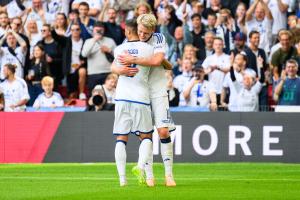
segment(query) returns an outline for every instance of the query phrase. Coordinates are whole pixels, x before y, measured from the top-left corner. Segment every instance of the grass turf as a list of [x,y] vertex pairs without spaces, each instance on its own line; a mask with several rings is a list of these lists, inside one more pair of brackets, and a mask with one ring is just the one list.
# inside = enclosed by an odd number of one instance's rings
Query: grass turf
[[0,165],[0,200],[11,200],[26,199],[30,200],[43,199],[85,200],[90,199],[161,199],[165,200],[206,199],[265,199],[269,200],[280,199],[300,199],[300,165],[294,164],[278,164],[270,163],[266,164],[248,163],[224,163],[202,164],[180,164],[176,163],[174,167],[175,177],[177,184],[177,188],[168,188],[163,185],[163,168],[162,164],[154,163],[154,170],[157,185],[153,188],[148,188],[144,186],[139,186],[130,171],[134,164],[127,164],[128,186],[120,189],[116,169],[114,163],[97,163],[95,164],[38,164],[34,165],[24,164],[6,164]]

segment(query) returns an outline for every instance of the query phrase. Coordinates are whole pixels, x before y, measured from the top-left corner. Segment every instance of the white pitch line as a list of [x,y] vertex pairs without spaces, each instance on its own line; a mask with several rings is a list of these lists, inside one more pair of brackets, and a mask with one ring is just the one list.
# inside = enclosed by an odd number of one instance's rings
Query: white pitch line
[[[76,180],[81,181],[92,181],[111,180],[118,180],[118,178],[108,177],[79,177],[30,177],[24,177],[20,176],[16,177],[8,176],[6,177],[0,177],[0,181],[3,180],[41,180],[68,181],[72,181]],[[185,178],[180,177],[182,178],[176,178],[176,180],[190,180],[209,181],[276,181],[295,182],[300,182],[300,179],[289,179],[281,178],[273,179],[245,178],[187,178],[189,177]],[[128,178],[128,180],[137,180],[134,178]],[[165,180],[162,178],[156,178],[156,180]]]

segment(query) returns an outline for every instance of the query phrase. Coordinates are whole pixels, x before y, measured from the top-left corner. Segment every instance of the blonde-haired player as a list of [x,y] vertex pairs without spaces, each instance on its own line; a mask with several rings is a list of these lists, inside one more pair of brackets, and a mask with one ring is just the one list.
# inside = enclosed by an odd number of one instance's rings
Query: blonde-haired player
[[33,105],[33,107],[37,108],[44,107],[49,107],[53,108],[58,107],[62,107],[64,104],[64,102],[60,94],[56,92],[53,91],[54,84],[54,80],[53,78],[49,76],[44,76],[41,82],[44,92],[38,96]]
[[[169,112],[169,105],[167,93],[167,80],[164,67],[162,66],[165,61],[165,55],[167,47],[164,35],[158,33],[154,33],[157,22],[156,17],[152,14],[142,14],[137,18],[138,30],[138,35],[140,40],[153,46],[154,50],[153,56],[145,58],[131,56],[127,54],[121,55],[118,58],[120,62],[124,65],[139,64],[137,65],[151,66],[148,84],[149,84],[151,105],[155,125],[159,135],[161,143],[161,153],[165,168],[165,180],[166,186],[176,186],[173,176],[172,167],[173,169],[173,146],[171,140],[169,131],[175,128]],[[154,186],[154,179],[152,169],[153,155],[151,160],[147,163],[150,165],[146,168],[147,182],[148,186]]]

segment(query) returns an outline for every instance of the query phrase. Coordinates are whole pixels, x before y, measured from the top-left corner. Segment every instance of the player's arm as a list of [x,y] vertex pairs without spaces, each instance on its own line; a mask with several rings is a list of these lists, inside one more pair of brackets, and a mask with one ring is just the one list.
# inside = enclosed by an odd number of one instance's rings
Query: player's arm
[[118,59],[122,65],[127,65],[127,66],[132,64],[136,64],[144,66],[158,67],[161,66],[165,56],[165,53],[159,52],[157,53],[156,53],[150,57],[135,57],[129,54],[125,54],[118,56]]
[[130,76],[130,77],[135,75],[139,71],[138,68],[135,67],[135,68],[130,67],[126,66],[117,66],[115,62],[113,62],[111,66],[111,70],[112,72],[117,74],[119,75]]

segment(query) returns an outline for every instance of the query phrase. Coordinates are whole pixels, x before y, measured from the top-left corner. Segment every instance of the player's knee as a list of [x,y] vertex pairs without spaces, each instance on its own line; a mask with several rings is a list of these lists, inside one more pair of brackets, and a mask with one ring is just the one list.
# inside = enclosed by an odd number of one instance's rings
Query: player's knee
[[165,139],[170,137],[170,136],[168,128],[160,128],[159,127],[158,132],[160,139]]
[[143,139],[148,139],[152,140],[152,134],[140,134],[139,139],[140,137],[140,141],[145,140]]
[[126,145],[128,141],[128,136],[126,135],[120,135],[116,137],[116,142],[122,142]]

